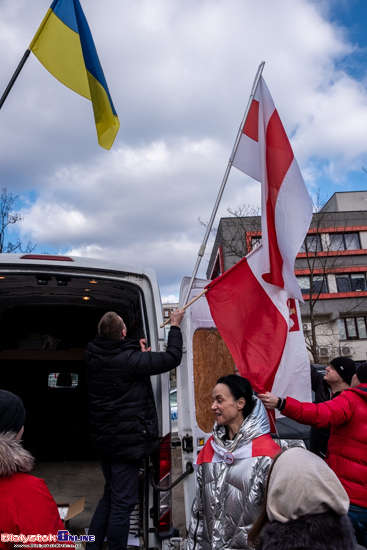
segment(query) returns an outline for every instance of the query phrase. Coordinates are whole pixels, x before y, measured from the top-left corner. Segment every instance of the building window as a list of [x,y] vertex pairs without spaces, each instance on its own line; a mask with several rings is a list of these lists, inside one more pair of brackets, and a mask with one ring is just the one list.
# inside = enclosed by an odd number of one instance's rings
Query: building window
[[337,320],[339,335],[340,340],[365,339],[367,338],[366,321],[366,317],[348,317],[346,318],[341,318]]
[[218,248],[217,254],[214,263],[210,277],[212,280],[223,274],[224,270],[223,255],[222,247],[221,244]]
[[259,236],[255,236],[257,237],[251,237],[251,250],[253,250],[257,248],[261,243],[262,242],[262,238]]
[[329,234],[330,242],[330,251],[351,250],[360,249],[359,233],[339,233],[341,234],[335,233],[337,234]]
[[211,277],[213,279],[217,278],[218,277],[222,274],[221,272],[220,265],[219,256],[216,260]]
[[301,246],[301,247],[299,252],[304,253],[310,252],[314,253],[322,251],[321,239],[320,235],[308,235]]
[[336,281],[338,292],[362,291],[366,290],[366,280],[365,273],[354,273],[352,274],[340,274],[336,275]]
[[301,290],[302,294],[309,294],[310,288],[310,278],[306,276],[298,276],[297,279],[299,285]]
[[[328,293],[328,287],[325,275],[318,276],[314,275],[312,285],[312,294]],[[311,294],[311,280],[310,276],[298,276],[297,278],[302,294]]]

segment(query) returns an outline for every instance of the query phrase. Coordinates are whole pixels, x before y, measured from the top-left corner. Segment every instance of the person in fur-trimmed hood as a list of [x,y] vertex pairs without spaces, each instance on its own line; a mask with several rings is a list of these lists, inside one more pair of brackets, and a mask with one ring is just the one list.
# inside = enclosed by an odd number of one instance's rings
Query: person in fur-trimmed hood
[[[10,392],[0,389],[0,535],[8,534],[17,535],[57,535],[59,530],[65,530],[57,506],[44,481],[29,474],[34,464],[34,459],[30,453],[22,447],[20,439],[23,433],[26,414],[21,398]],[[13,543],[1,540],[5,537],[0,536],[0,549],[8,550],[14,547]],[[74,543],[60,543],[74,549]]]
[[335,474],[320,457],[300,447],[294,447],[280,453],[274,460],[269,472],[264,506],[262,512],[249,533],[249,542],[257,550],[338,550],[353,550],[362,549],[355,540],[353,528],[347,514],[349,507],[349,497]]

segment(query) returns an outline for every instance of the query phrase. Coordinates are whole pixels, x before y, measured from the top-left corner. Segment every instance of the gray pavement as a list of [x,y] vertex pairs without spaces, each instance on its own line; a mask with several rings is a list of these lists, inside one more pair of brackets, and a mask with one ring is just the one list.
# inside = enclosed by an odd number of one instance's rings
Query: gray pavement
[[[69,502],[70,504],[85,496],[85,504],[84,511],[70,520],[69,529],[74,532],[89,527],[93,514],[99,500],[103,493],[104,481],[103,475],[98,461],[94,462],[77,462],[39,463],[34,467],[32,474],[45,480],[48,487],[56,502],[61,503]],[[181,483],[173,489],[172,493],[173,505],[173,525],[178,528],[181,537],[185,537],[186,530],[185,523],[185,515],[183,501],[183,488]],[[181,458],[181,448],[172,449],[172,480],[176,479],[182,473]]]
[[84,511],[70,520],[69,526],[71,531],[75,531],[89,527],[93,514],[99,500],[103,493],[104,483],[104,478],[98,461],[93,462],[48,462],[36,464],[31,475],[44,479],[52,495],[57,503],[63,503],[67,502],[71,504],[80,498],[85,496],[85,504]]

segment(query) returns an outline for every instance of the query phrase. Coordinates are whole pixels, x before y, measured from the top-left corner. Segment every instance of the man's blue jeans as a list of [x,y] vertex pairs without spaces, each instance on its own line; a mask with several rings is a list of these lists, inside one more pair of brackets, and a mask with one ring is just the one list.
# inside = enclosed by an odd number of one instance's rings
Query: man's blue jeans
[[367,508],[355,505],[351,503],[349,508],[348,515],[351,520],[355,533],[358,544],[365,546],[367,549]]
[[106,481],[103,496],[100,500],[91,522],[88,534],[95,536],[95,542],[87,542],[87,550],[101,550],[104,539],[107,535],[108,550],[126,550],[127,544],[131,513],[136,503],[138,495],[138,486],[139,474],[141,463],[139,462],[132,464],[128,463],[100,460],[103,473]]

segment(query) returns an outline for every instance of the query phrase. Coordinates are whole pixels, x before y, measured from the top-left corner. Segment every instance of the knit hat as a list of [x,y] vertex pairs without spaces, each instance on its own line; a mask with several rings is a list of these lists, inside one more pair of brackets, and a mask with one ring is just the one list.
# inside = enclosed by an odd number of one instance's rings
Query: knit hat
[[362,383],[367,383],[367,362],[363,362],[365,363],[362,363],[357,367],[356,372],[357,377],[361,384]]
[[19,396],[5,390],[0,390],[0,433],[5,432],[13,432],[18,433],[24,424],[26,416],[25,408]]
[[284,523],[308,514],[320,514],[331,510],[342,516],[347,514],[349,507],[349,498],[335,473],[330,468],[320,457],[301,447],[293,447],[279,454],[269,476],[266,510],[270,521],[278,521]]
[[356,368],[355,363],[352,359],[345,357],[337,357],[330,361],[330,363],[338,373],[345,382],[350,385],[353,376],[356,372]]

